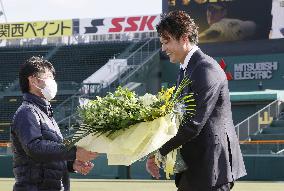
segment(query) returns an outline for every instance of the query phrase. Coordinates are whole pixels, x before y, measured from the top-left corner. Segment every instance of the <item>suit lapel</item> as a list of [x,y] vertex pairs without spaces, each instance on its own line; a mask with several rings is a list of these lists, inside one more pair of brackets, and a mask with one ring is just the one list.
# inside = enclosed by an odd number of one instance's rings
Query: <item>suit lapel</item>
[[[192,74],[198,65],[199,63],[200,57],[202,56],[203,52],[199,49],[192,55],[191,59],[190,59],[186,69],[185,68],[185,72],[182,68],[180,68],[178,77],[176,87],[178,87],[182,81],[185,76],[187,76],[191,81],[193,80],[191,78]],[[191,85],[185,87],[182,92],[182,96],[184,96],[191,92],[192,92],[192,90]]]
[[203,53],[201,53],[203,52],[199,49],[195,51],[188,63],[186,70],[186,72],[185,72],[187,77],[190,79],[191,79],[192,74],[199,63],[198,61]]

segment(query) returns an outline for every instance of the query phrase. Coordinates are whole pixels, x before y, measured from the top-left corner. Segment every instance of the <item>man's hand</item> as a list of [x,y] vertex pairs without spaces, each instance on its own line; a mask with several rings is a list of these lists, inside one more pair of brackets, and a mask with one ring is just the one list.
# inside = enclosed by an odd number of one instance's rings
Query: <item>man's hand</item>
[[156,177],[154,178],[159,179],[161,177],[159,172],[159,168],[156,164],[155,162],[155,158],[156,157],[152,156],[148,158],[146,164],[146,168],[147,172],[151,174],[151,176]]
[[84,162],[77,160],[75,160],[73,164],[73,169],[78,172],[84,175],[86,175],[91,171],[94,166],[94,164],[93,163],[88,161],[89,162]]
[[94,152],[88,151],[80,147],[77,147],[76,158],[76,160],[83,161],[81,162],[85,162],[95,159],[97,157],[98,153]]

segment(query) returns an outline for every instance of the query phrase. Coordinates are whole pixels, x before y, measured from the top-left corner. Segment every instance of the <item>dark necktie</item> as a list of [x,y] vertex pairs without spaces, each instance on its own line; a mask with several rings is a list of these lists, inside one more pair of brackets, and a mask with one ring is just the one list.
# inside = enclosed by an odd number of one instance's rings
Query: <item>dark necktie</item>
[[186,71],[182,69],[184,68],[180,68],[178,81],[177,84],[177,88],[179,86],[184,77],[185,72]]

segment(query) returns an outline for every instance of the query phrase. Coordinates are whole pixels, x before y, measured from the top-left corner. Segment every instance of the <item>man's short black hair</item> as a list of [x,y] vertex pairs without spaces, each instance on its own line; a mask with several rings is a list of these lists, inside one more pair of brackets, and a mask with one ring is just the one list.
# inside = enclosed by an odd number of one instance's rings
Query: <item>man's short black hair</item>
[[172,11],[167,14],[163,14],[162,13],[160,22],[157,24],[156,28],[159,35],[159,36],[164,38],[165,39],[169,39],[169,36],[171,36],[177,40],[180,40],[181,37],[185,35],[188,36],[189,41],[193,44],[198,44],[198,27],[195,23],[193,19],[184,11]]
[[46,60],[42,57],[38,56],[32,56],[32,57],[26,60],[20,67],[19,75],[19,79],[20,87],[22,92],[25,93],[29,92],[29,82],[28,77],[30,76],[34,76],[39,77],[39,76],[47,71],[50,71],[55,77],[55,70],[53,66],[50,62]]

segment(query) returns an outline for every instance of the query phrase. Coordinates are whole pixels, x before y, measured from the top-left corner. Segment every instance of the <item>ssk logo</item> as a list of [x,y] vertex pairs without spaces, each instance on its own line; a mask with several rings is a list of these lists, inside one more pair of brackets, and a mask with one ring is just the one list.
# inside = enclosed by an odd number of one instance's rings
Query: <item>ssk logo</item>
[[91,23],[92,27],[85,27],[85,33],[97,33],[98,29],[97,27],[99,26],[103,26],[104,25],[103,23],[104,19],[95,19],[91,21]]
[[139,17],[118,18],[114,18],[111,23],[114,27],[109,28],[109,32],[131,32],[144,31],[147,26],[150,31],[154,30],[153,22],[156,18],[158,16],[145,16],[141,17],[137,16]]
[[150,16],[141,16],[123,17],[113,18],[91,19],[80,19],[80,30],[79,34],[108,34],[114,33],[135,32],[148,32],[155,31],[155,27],[157,23],[158,23],[160,19],[159,15],[154,15]]

